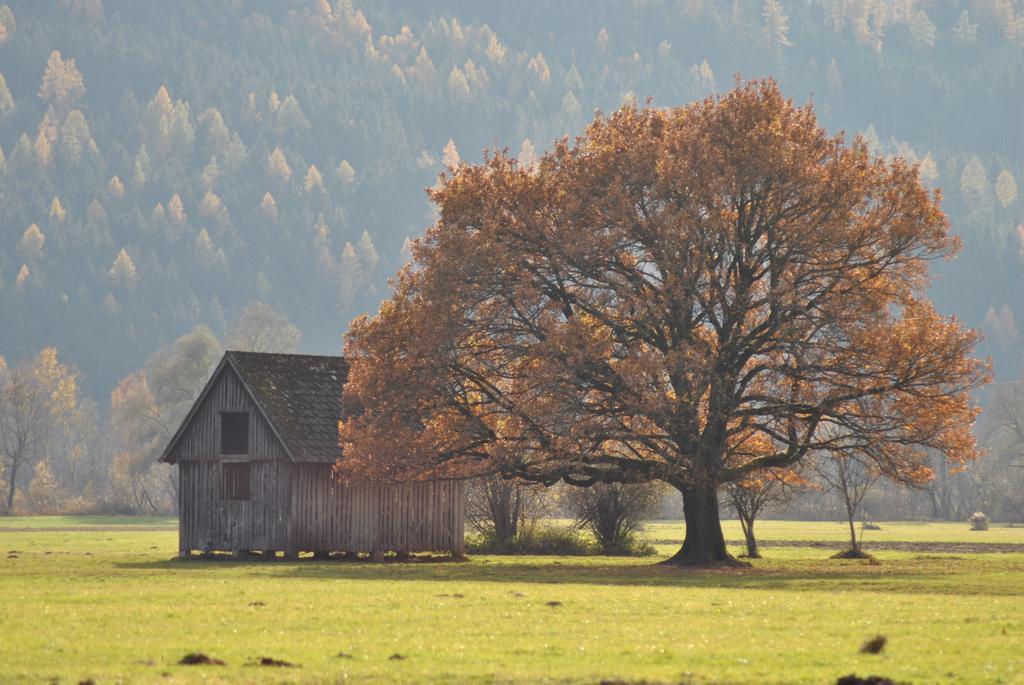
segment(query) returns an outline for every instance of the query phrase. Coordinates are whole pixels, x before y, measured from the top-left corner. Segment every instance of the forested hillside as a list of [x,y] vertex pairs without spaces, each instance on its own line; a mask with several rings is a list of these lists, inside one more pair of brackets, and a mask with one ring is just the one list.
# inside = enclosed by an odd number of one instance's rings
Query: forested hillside
[[942,266],[933,292],[941,308],[985,329],[1000,377],[1017,378],[1022,346],[1015,322],[1021,289],[1022,207],[1014,182],[1024,174],[1024,131],[1019,122],[1024,93],[1024,9],[1019,1],[981,0],[971,3],[861,0],[780,3],[776,0],[658,0],[507,3],[291,0],[140,2],[133,0],[10,1],[0,12],[0,350],[10,362],[53,344],[82,371],[88,393],[102,401],[119,378],[141,365],[152,352],[202,323],[220,335],[249,301],[262,300],[283,311],[304,332],[304,350],[335,353],[348,321],[357,313],[374,309],[403,258],[403,243],[432,221],[424,191],[447,162],[480,159],[484,147],[505,146],[526,157],[541,153],[555,137],[580,131],[596,107],[609,111],[627,100],[672,106],[728,87],[734,78],[774,75],[794,100],[812,100],[827,127],[863,134],[881,151],[921,160],[924,179],[943,188],[946,208],[965,244],[961,259]]

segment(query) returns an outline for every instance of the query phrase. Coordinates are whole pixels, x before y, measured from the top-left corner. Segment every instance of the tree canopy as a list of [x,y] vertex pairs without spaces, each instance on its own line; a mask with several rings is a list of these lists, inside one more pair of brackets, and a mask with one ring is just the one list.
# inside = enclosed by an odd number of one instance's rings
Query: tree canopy
[[364,411],[341,425],[345,472],[396,477],[493,472],[544,483],[667,482],[682,492],[688,532],[677,563],[701,564],[729,561],[718,518],[717,487],[763,469],[795,465],[813,453],[854,454],[904,483],[927,481],[930,449],[960,463],[976,457],[970,392],[985,382],[987,366],[971,357],[979,336],[955,319],[939,316],[925,296],[930,261],[952,257],[958,248],[936,194],[924,189],[915,166],[874,156],[864,141],[829,135],[818,125],[812,106],[797,107],[770,80],[742,83],[725,95],[670,109],[626,106],[608,117],[598,115],[579,139],[563,139],[531,171],[500,150],[480,164],[455,166],[430,193],[441,218],[413,248],[414,264],[398,275],[395,294],[375,317],[355,320],[345,344],[353,363],[346,395]]

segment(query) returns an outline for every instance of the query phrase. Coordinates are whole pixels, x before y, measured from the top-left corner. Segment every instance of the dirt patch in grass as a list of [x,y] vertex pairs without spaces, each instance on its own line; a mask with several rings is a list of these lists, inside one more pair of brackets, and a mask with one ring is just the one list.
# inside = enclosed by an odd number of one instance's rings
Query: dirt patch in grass
[[284,660],[281,660],[270,657],[260,657],[255,661],[255,665],[269,667],[293,668],[298,667],[298,665]]
[[887,638],[881,634],[866,641],[861,647],[859,651],[864,654],[878,654],[882,652],[887,643]]
[[875,558],[871,555],[860,549],[848,549],[832,555],[832,559],[864,559],[871,560]]
[[211,657],[201,652],[193,652],[185,655],[178,663],[181,665],[226,665],[223,660]]

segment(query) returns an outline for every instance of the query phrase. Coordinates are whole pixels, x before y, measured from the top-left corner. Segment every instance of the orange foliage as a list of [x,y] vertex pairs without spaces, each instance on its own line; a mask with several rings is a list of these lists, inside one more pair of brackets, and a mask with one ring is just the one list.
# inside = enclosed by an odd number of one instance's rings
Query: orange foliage
[[729,482],[755,483],[766,473],[785,473],[813,453],[853,454],[903,482],[927,480],[926,454],[936,449],[958,464],[976,458],[970,391],[987,381],[987,365],[971,357],[979,336],[954,319],[943,318],[925,298],[929,261],[953,257],[958,248],[936,194],[924,189],[914,166],[872,156],[864,142],[825,134],[810,106],[796,107],[771,80],[740,84],[728,94],[672,109],[625,107],[608,117],[599,116],[576,141],[563,140],[529,169],[499,151],[480,164],[452,166],[431,194],[441,218],[412,249],[415,264],[398,274],[395,295],[373,316],[355,320],[345,342],[352,365],[345,397],[360,409],[338,427],[346,456],[339,468],[343,475],[397,477],[498,472],[540,482],[665,481],[683,490]]

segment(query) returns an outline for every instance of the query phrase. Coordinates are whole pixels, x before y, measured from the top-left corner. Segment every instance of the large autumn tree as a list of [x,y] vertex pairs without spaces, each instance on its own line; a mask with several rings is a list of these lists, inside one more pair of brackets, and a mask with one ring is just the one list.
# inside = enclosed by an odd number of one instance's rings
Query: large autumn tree
[[814,453],[854,454],[895,479],[926,481],[929,449],[959,462],[976,457],[970,390],[985,381],[986,366],[970,357],[978,336],[955,320],[939,316],[925,297],[929,261],[953,256],[958,248],[936,194],[925,191],[912,165],[873,157],[863,141],[830,136],[818,126],[812,107],[795,107],[770,80],[741,84],[725,95],[671,109],[625,107],[609,117],[598,116],[576,141],[563,140],[532,169],[499,151],[479,165],[460,164],[430,193],[441,216],[413,249],[414,262],[396,278],[396,292],[375,317],[355,321],[345,343],[353,362],[346,394],[363,412],[341,424],[346,474],[395,477],[494,472],[542,483],[666,482],[683,493],[686,539],[672,561],[687,566],[730,562],[719,521],[718,488],[767,468],[790,467]]

